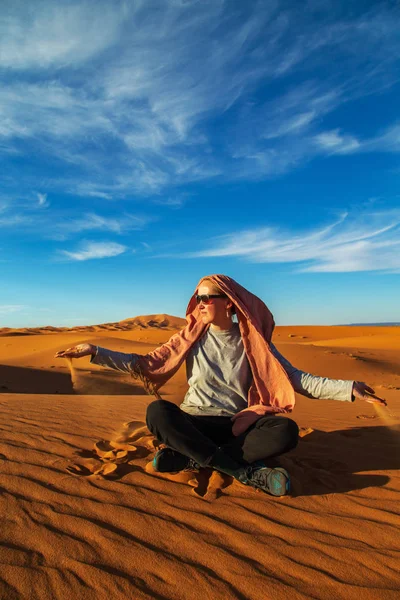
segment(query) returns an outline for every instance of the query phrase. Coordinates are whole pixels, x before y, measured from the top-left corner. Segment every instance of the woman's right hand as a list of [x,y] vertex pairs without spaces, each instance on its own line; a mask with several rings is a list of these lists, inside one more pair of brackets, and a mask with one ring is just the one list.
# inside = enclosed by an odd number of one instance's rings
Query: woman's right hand
[[84,357],[90,355],[96,355],[97,347],[91,344],[83,343],[72,347],[65,350],[58,351],[55,355],[56,358],[79,358]]

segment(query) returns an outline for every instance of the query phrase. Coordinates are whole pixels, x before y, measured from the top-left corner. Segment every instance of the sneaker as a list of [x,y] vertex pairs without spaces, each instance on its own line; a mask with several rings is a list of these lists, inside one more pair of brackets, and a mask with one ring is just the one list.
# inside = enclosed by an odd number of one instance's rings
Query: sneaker
[[184,455],[179,452],[167,447],[168,448],[163,448],[157,451],[152,462],[154,470],[158,472],[169,472],[192,471],[200,470],[200,465],[190,458]]
[[264,463],[261,462],[257,462],[245,468],[243,473],[237,478],[243,483],[262,490],[274,496],[283,496],[289,493],[290,489],[290,478],[288,472],[282,467],[272,468],[266,467]]

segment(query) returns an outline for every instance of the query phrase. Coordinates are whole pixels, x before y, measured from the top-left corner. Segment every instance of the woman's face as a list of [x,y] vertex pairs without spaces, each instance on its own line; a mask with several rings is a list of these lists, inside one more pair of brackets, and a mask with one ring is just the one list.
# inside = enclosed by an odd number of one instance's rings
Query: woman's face
[[[202,320],[204,324],[213,323],[219,323],[222,321],[226,320],[227,306],[233,304],[226,298],[211,298],[209,304],[200,303],[199,308]],[[198,295],[211,294],[218,294],[219,292],[213,288],[211,284],[206,282],[200,285],[197,292]]]

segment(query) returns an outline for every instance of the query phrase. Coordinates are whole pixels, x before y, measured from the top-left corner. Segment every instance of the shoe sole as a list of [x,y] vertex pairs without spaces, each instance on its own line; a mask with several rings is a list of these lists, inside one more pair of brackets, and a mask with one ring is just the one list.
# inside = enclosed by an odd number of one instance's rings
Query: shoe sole
[[268,487],[267,492],[274,496],[282,496],[287,495],[290,491],[290,478],[288,473],[285,469],[279,467],[272,469],[267,478],[267,485]]
[[290,491],[290,478],[288,472],[284,469],[280,467],[275,468],[271,468],[268,473],[266,479],[266,485],[260,485],[250,480],[246,482],[241,482],[261,490],[269,494],[277,497],[287,495]]

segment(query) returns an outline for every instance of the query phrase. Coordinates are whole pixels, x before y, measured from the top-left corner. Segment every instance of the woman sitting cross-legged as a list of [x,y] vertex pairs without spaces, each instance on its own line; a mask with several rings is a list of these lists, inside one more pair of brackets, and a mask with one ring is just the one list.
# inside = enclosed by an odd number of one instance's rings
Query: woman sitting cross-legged
[[[298,426],[293,420],[284,415],[292,411],[295,400],[294,391],[312,398],[352,401],[357,397],[367,401],[385,404],[383,400],[374,395],[374,390],[362,382],[324,378],[298,370],[280,354],[271,341],[274,324],[272,315],[262,300],[225,275],[212,275],[201,279],[188,305],[186,327],[171,337],[169,341],[146,355],[120,353],[88,344],[82,344],[57,353],[56,357],[80,357],[90,355],[93,363],[129,373],[143,381],[147,390],[155,394],[158,399],[150,403],[147,409],[146,420],[148,428],[165,447],[155,454],[153,465],[157,472],[171,472],[209,467],[232,476],[241,482],[277,496],[285,495],[290,489],[289,473],[273,460],[296,447],[298,439]],[[157,391],[176,372],[185,360],[189,388],[180,407],[162,398]],[[235,313],[239,322],[232,321]]]

